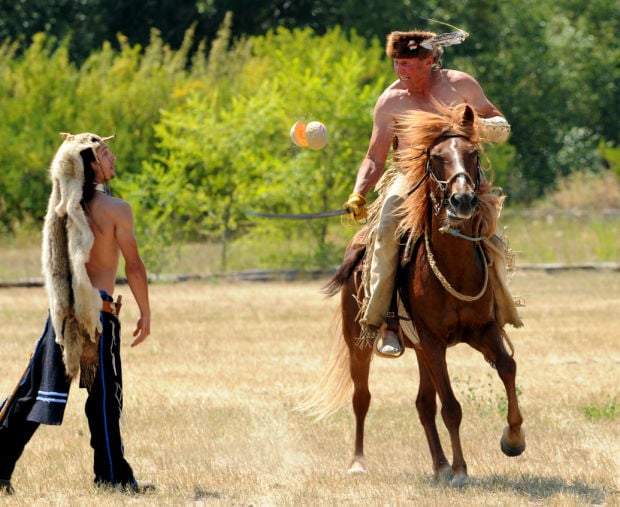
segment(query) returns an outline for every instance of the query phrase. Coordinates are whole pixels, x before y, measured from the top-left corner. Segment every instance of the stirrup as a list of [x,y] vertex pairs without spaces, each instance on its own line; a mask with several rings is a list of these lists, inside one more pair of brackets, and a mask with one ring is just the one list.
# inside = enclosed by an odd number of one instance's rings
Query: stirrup
[[397,358],[404,354],[404,347],[398,334],[390,329],[385,329],[383,333],[379,334],[375,342],[375,353],[381,357],[388,358]]

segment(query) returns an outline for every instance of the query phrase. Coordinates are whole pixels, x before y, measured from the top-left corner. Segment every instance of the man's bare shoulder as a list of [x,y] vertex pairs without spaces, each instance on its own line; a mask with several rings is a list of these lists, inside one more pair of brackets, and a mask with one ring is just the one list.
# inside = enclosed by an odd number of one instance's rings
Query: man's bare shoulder
[[91,207],[92,214],[96,217],[103,217],[107,220],[114,223],[121,221],[131,220],[133,215],[131,205],[122,199],[109,195],[99,194],[93,201]]
[[410,94],[399,80],[394,82],[382,92],[377,101],[375,109],[377,111],[395,109],[400,109],[399,103]]
[[385,100],[399,96],[407,93],[406,87],[403,84],[401,80],[396,80],[390,84],[382,93],[379,98],[379,100]]
[[477,81],[469,74],[465,72],[459,70],[451,69],[443,69],[439,71],[438,77],[440,81],[449,83],[453,85],[459,85],[461,86],[469,84],[477,84]]
[[128,202],[120,198],[109,195],[104,195],[105,199],[105,206],[109,208],[118,212],[124,212],[131,211],[131,207]]

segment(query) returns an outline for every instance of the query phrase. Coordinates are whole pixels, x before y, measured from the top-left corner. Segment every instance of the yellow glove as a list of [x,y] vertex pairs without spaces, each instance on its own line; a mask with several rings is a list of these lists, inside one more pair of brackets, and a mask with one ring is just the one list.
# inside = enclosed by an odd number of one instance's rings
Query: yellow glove
[[343,207],[347,212],[352,219],[358,222],[365,220],[367,216],[366,199],[360,194],[355,193],[350,195],[346,203],[344,203]]

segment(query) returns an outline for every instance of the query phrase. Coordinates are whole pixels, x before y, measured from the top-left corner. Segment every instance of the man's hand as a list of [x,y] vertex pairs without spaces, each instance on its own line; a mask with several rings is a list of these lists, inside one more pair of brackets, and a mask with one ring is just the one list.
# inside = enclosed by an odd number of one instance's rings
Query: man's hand
[[137,320],[136,328],[133,333],[133,336],[137,338],[131,343],[131,347],[138,345],[144,341],[148,337],[150,333],[150,318],[142,317]]
[[347,212],[352,219],[358,222],[365,220],[367,216],[366,200],[361,194],[354,193],[349,196],[348,200],[344,203],[343,207]]

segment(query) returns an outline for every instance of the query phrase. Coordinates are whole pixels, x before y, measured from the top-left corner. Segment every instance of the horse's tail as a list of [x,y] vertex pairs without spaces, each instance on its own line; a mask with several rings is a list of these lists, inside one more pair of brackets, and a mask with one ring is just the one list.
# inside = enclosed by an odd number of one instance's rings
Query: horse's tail
[[323,293],[330,297],[339,292],[349,279],[351,275],[363,258],[366,252],[365,229],[363,229],[354,236],[346,248],[343,262],[329,282],[321,289]]
[[341,319],[336,314],[332,333],[334,338],[328,361],[328,364],[317,385],[310,387],[303,393],[304,399],[296,405],[295,410],[305,413],[317,420],[324,419],[338,410],[346,397],[352,395],[352,381],[349,368],[349,352],[348,347],[342,335]]

